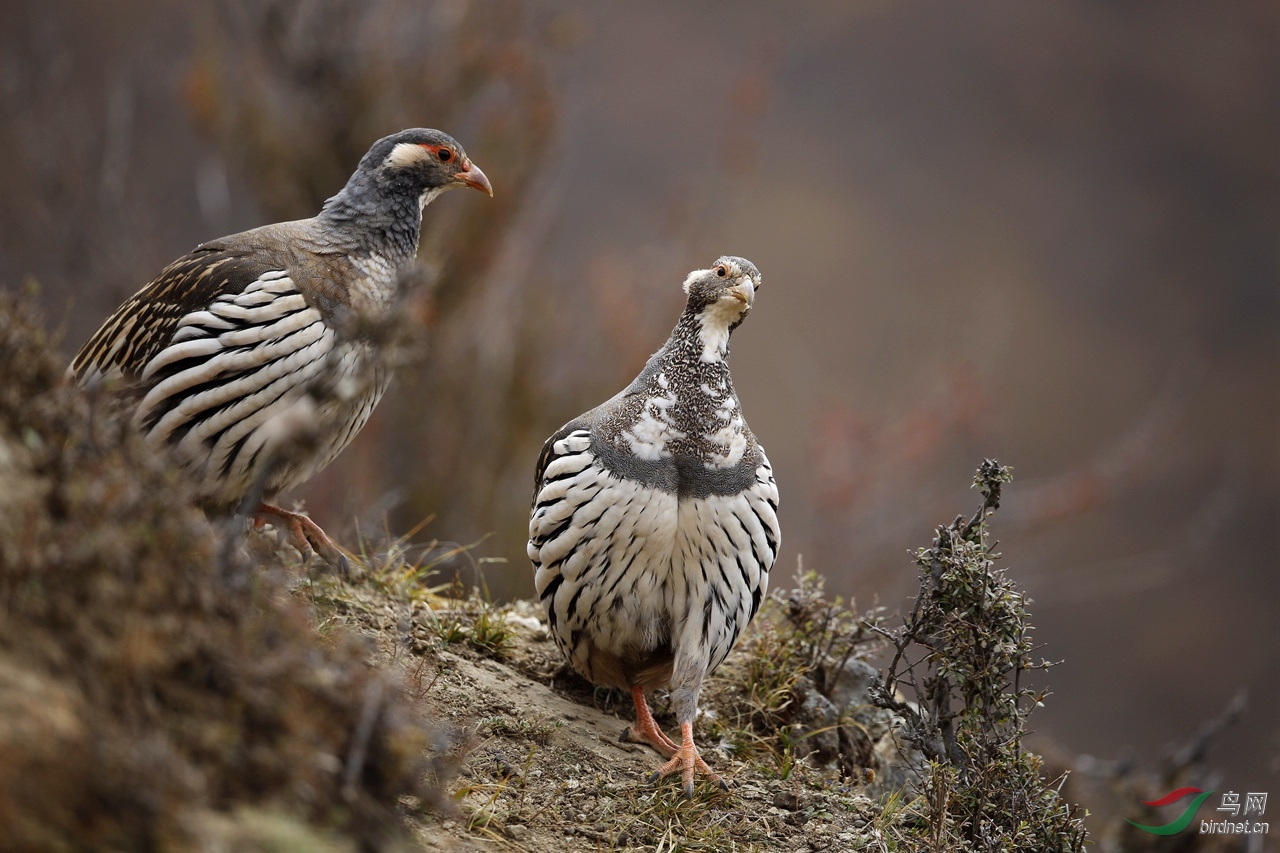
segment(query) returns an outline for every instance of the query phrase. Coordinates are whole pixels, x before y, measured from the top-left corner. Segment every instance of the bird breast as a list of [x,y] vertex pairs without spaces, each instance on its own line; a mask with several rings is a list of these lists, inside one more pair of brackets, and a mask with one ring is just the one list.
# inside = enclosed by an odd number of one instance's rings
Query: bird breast
[[535,586],[547,610],[552,634],[577,671],[597,683],[614,683],[608,671],[620,660],[624,671],[643,667],[653,656],[694,655],[710,670],[723,660],[760,604],[777,548],[776,487],[765,459],[749,489],[735,494],[689,497],[613,474],[592,452],[589,432],[579,429],[554,443],[530,521],[529,555],[535,567]]
[[675,390],[666,388],[665,376],[660,374],[657,380],[663,389],[644,399],[640,406],[640,411],[631,424],[621,432],[621,439],[637,459],[653,461],[672,455],[667,446],[687,436],[687,432],[678,427],[673,409],[677,407],[678,399]]

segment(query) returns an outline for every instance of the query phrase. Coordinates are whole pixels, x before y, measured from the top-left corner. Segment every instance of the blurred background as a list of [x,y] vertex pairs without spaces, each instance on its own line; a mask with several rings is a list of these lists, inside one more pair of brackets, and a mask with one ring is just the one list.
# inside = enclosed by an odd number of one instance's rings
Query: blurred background
[[68,357],[125,297],[198,242],[272,221],[310,216],[345,180],[373,139],[409,125],[451,132],[493,180],[495,199],[453,193],[429,209],[420,257],[437,278],[425,356],[406,365],[368,427],[336,464],[294,496],[338,539],[352,545],[358,529],[473,544],[495,596],[532,594],[524,541],[534,459],[549,432],[622,388],[665,338],[681,308],[683,275],[728,252],[754,260],[765,278],[757,309],[733,339],[733,374],[749,420],[773,461],[782,493],[783,551],[773,583],[786,587],[798,560],[827,576],[828,591],[899,611],[917,586],[908,550],[929,544],[934,526],[977,507],[970,476],[984,456],[1016,469],[996,526],[1007,564],[1035,600],[1031,608],[1054,692],[1032,723],[1070,754],[1155,763],[1246,689],[1249,709],[1214,748],[1223,790],[1280,790],[1280,577],[1280,7],[1271,2],[816,3],[608,4],[495,0],[265,0],[258,2],[16,0],[0,29],[0,287],[34,280]]

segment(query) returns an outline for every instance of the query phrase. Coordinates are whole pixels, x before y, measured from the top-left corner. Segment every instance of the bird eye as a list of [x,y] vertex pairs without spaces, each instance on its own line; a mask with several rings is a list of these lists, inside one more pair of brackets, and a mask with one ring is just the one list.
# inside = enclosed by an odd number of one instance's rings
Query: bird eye
[[437,153],[440,161],[445,162],[449,162],[453,157],[453,152],[447,148],[440,148]]
[[723,278],[727,276],[727,268],[723,265],[719,265],[715,267],[715,272],[717,276]]

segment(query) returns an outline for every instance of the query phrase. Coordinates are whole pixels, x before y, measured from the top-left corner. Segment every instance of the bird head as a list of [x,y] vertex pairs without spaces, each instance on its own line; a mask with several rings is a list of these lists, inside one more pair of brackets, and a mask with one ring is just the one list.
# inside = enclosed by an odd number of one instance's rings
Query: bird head
[[761,274],[754,264],[744,258],[732,256],[721,256],[710,268],[692,271],[686,278],[683,287],[688,297],[686,310],[699,315],[704,325],[724,326],[731,332],[743,320],[753,304],[756,292],[761,288]]
[[415,128],[399,132],[376,142],[362,160],[355,177],[363,176],[385,191],[404,192],[418,196],[423,207],[443,191],[462,186],[472,187],[493,195],[491,184],[481,169],[472,163],[459,143],[447,134],[431,129]]

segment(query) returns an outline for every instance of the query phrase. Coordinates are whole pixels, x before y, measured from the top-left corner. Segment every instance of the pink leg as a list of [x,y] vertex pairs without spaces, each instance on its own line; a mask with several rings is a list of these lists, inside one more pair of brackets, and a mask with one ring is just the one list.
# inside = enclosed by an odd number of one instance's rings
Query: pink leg
[[349,572],[349,565],[346,557],[318,525],[307,516],[282,509],[262,502],[253,515],[256,524],[269,523],[280,526],[287,532],[291,545],[301,553],[304,561],[310,556],[313,547],[323,560],[331,566],[338,569],[345,578]]
[[728,786],[719,775],[713,772],[701,757],[694,743],[691,722],[681,723],[682,743],[670,760],[652,775],[650,782],[654,782],[679,770],[682,778],[685,797],[692,800],[695,769],[705,775],[709,781],[716,783],[724,790],[728,790]]
[[637,721],[635,725],[624,730],[620,739],[625,742],[642,743],[652,746],[664,756],[669,758],[677,752],[677,745],[667,737],[657,725],[647,704],[643,687],[636,685],[631,688],[633,701],[635,705]]

